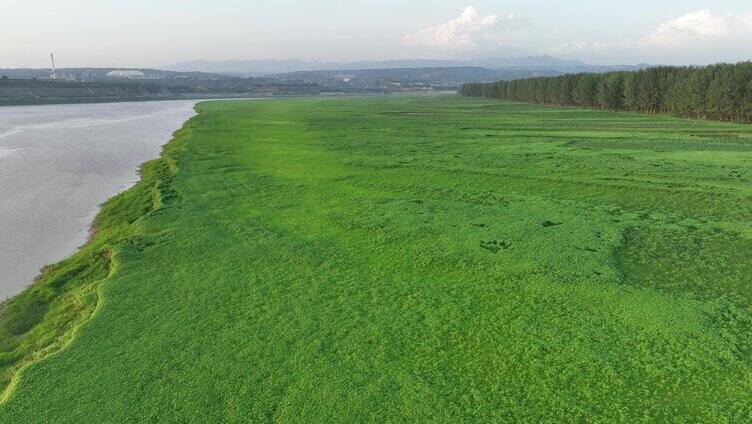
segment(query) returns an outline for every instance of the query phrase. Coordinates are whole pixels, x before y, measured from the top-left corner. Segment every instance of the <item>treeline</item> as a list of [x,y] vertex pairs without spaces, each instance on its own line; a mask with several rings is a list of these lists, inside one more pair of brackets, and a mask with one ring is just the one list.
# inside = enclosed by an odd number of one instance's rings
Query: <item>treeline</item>
[[688,117],[740,122],[752,122],[752,62],[742,62],[735,64],[722,64],[703,67],[655,67],[633,72],[586,73],[572,74],[555,77],[540,77],[484,84],[472,83],[463,85],[459,93],[464,96],[479,96],[550,105],[573,106],[653,113],[667,113]]

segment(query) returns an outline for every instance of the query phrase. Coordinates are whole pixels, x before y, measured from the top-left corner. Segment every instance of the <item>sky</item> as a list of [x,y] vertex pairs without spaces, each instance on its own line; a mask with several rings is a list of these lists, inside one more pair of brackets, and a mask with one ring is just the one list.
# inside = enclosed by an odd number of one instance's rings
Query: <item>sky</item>
[[54,51],[58,66],[158,67],[191,60],[303,59],[308,60],[341,61],[427,58],[440,59],[464,59],[545,54],[597,64],[701,64],[752,59],[752,0],[635,0],[616,2],[588,0],[548,1],[522,0],[370,0],[84,0],[0,0],[0,67],[49,67],[49,53]]

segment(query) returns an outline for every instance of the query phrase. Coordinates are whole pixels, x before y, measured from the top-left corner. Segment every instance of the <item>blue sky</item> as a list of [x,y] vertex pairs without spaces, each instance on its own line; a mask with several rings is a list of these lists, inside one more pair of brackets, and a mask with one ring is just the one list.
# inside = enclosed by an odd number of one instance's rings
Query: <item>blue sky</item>
[[735,61],[752,58],[752,2],[736,0],[723,1],[666,0],[615,2],[572,0],[566,2],[469,0],[460,1],[396,0],[367,1],[361,0],[213,0],[142,0],[36,1],[4,0],[0,20],[0,67],[47,66],[47,54],[54,50],[61,66],[159,66],[190,60],[293,58],[348,61],[405,58],[469,58],[473,57],[546,54],[604,64],[633,63],[701,64],[719,61]]

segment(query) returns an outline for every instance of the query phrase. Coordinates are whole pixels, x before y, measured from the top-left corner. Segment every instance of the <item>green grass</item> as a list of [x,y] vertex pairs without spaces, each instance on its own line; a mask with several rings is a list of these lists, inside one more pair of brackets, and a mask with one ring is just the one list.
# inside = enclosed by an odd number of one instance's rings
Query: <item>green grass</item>
[[462,422],[746,422],[752,416],[752,127],[623,113],[543,107],[449,96],[441,97],[319,99],[206,103],[166,148],[163,158],[145,165],[143,182],[106,204],[97,220],[98,234],[81,253],[49,269],[39,283],[7,304],[0,317],[0,370],[6,389],[0,422]]

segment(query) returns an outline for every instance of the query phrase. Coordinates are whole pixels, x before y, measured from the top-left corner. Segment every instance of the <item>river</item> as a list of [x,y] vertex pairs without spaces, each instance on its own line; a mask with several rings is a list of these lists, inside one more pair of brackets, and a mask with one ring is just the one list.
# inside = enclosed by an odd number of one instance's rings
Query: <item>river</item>
[[23,106],[0,107],[0,301],[21,291],[32,282],[43,266],[60,261],[76,251],[86,241],[89,228],[101,204],[109,198],[126,189],[138,180],[137,169],[140,164],[159,155],[162,146],[171,138],[171,134],[194,114],[195,101],[155,101],[149,102]]

